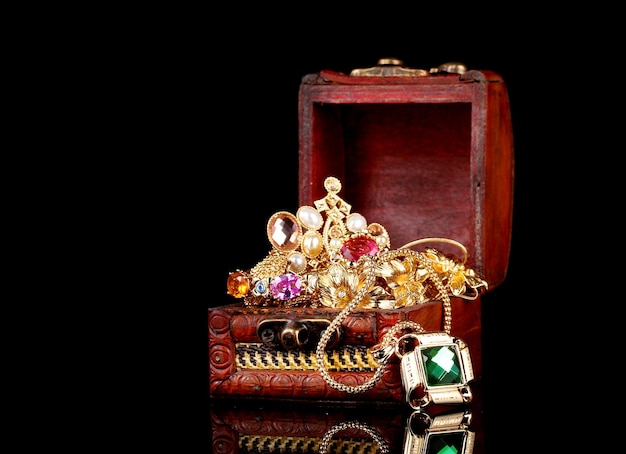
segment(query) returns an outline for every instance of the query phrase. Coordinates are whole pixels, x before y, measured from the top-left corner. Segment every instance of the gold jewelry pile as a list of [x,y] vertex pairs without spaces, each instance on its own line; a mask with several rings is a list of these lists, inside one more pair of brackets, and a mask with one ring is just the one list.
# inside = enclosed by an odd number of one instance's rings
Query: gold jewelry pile
[[[365,217],[357,213],[350,213],[352,207],[337,195],[341,189],[341,182],[335,177],[327,177],[324,184],[328,196],[314,202],[315,207],[301,206],[295,215],[285,211],[275,213],[267,223],[267,236],[273,247],[266,257],[250,270],[230,272],[227,281],[227,293],[236,298],[243,298],[246,306],[285,307],[321,307],[344,308],[357,297],[361,298],[359,306],[365,308],[393,309],[441,299],[445,300],[452,296],[472,300],[488,285],[473,270],[464,266],[467,256],[465,246],[453,240],[444,238],[427,238],[411,242],[395,250],[390,249],[390,239],[386,229],[378,223],[367,224]],[[433,248],[425,248],[424,253],[409,249],[416,245],[434,241],[450,243],[460,247],[464,256],[461,262]]]

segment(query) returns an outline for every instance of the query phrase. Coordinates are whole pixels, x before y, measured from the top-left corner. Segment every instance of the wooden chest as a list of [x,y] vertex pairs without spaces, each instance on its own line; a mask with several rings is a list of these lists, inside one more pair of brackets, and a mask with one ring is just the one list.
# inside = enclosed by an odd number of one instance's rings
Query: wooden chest
[[[407,69],[394,60],[381,60],[377,66],[353,71],[350,75],[326,70],[304,76],[299,90],[299,207],[312,207],[327,196],[326,177],[333,176],[341,182],[340,198],[369,221],[385,227],[392,250],[423,238],[451,239],[431,244],[443,254],[459,257],[458,242],[466,248],[465,266],[475,271],[493,290],[506,278],[511,237],[514,165],[512,126],[506,84],[498,74],[487,70],[467,70],[461,65],[445,65],[429,71]],[[325,326],[341,312],[341,308],[314,305],[289,307],[263,304],[247,305],[233,298],[233,304],[209,309],[209,388],[211,397],[270,398],[325,401],[365,401],[402,402],[404,398],[398,361],[392,358],[378,384],[365,392],[347,394],[328,385],[316,368],[314,346]],[[353,385],[364,383],[374,372],[376,365],[370,353],[390,328],[401,321],[417,321],[426,331],[441,331],[445,320],[440,299],[403,307],[356,308],[342,321],[341,330],[327,354],[337,355],[336,368],[328,371],[339,381]],[[464,340],[470,348],[475,380],[481,378],[481,297],[469,300],[453,296],[449,301],[452,314],[450,334]],[[261,339],[264,328],[283,334],[282,344]],[[296,339],[306,327],[307,341]],[[259,232],[259,241],[266,241],[265,232]],[[350,358],[341,359],[350,348]]]

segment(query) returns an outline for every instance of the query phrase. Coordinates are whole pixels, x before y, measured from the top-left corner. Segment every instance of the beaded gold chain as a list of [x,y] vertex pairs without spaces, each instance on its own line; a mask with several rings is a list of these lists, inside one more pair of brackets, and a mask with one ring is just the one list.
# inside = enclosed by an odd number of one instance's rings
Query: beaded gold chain
[[320,454],[326,454],[330,446],[333,436],[339,432],[351,429],[358,429],[368,434],[377,444],[380,449],[381,454],[389,454],[389,449],[385,440],[375,429],[366,424],[355,420],[347,421],[336,424],[329,429],[324,436],[320,445]]
[[[384,335],[382,342],[373,348],[373,353],[379,365],[374,374],[364,384],[352,386],[340,383],[332,378],[326,368],[324,358],[326,347],[335,332],[341,325],[350,312],[357,308],[376,278],[374,271],[376,264],[374,258],[366,255],[361,258],[364,262],[363,267],[367,277],[365,284],[349,305],[344,308],[333,320],[329,326],[323,331],[316,349],[316,358],[318,370],[327,384],[334,389],[353,394],[365,392],[374,387],[382,377],[386,364],[397,347],[396,334],[405,329],[412,329],[419,333],[425,331],[419,323],[411,321],[403,321],[396,324]],[[446,334],[450,334],[452,323],[451,301],[443,284],[439,279],[428,261],[424,259],[423,254],[407,249],[401,249],[384,253],[379,258],[383,260],[388,260],[392,257],[399,254],[413,256],[418,259],[422,259],[425,266],[439,289],[443,305],[444,320],[443,329]]]

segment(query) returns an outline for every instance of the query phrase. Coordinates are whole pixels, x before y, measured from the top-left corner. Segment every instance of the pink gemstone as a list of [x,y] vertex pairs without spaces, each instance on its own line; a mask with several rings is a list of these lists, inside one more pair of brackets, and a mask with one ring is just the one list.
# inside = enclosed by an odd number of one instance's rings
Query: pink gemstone
[[377,254],[379,250],[378,246],[375,240],[366,236],[356,236],[346,241],[341,249],[341,252],[344,258],[351,261],[356,261],[363,255],[367,254],[372,256]]
[[296,249],[299,243],[300,230],[295,216],[287,212],[278,212],[272,216],[268,222],[268,238],[275,248],[281,251],[291,251]]
[[294,274],[284,274],[273,278],[270,284],[270,291],[275,298],[282,300],[287,300],[296,297],[302,289],[302,283],[299,277]]

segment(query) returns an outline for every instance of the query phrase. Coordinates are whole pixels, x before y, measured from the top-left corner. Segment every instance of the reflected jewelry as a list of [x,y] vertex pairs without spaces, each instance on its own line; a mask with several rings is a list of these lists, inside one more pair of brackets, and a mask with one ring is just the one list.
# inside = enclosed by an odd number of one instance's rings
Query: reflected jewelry
[[336,433],[349,429],[357,429],[365,432],[372,437],[372,438],[377,444],[380,449],[380,454],[385,454],[389,453],[389,449],[385,440],[375,429],[364,423],[357,421],[347,421],[335,425],[328,430],[324,436],[320,445],[320,454],[326,454],[330,445],[331,440]]
[[475,440],[475,434],[469,427],[471,420],[471,412],[467,410],[463,412],[444,414],[433,417],[424,412],[416,411],[411,414],[407,421],[405,432],[403,453],[420,454],[448,453],[469,454],[473,452]]
[[[476,299],[482,290],[487,289],[487,283],[464,265],[467,258],[467,250],[460,242],[445,238],[425,238],[413,241],[396,250],[391,250],[389,235],[385,227],[377,223],[368,223],[363,215],[351,212],[351,206],[337,195],[343,186],[336,177],[327,177],[324,184],[328,196],[314,202],[315,207],[301,206],[295,215],[285,211],[276,212],[268,221],[266,234],[273,248],[264,259],[248,271],[239,270],[229,273],[226,291],[235,298],[242,298],[246,306],[283,307],[322,307],[345,308],[360,292],[360,307],[390,309],[410,306],[440,299],[444,301],[452,296],[471,300]],[[436,249],[427,247],[423,252],[413,251],[411,247],[431,242],[448,243],[459,248],[463,256],[462,262],[445,255]]]

